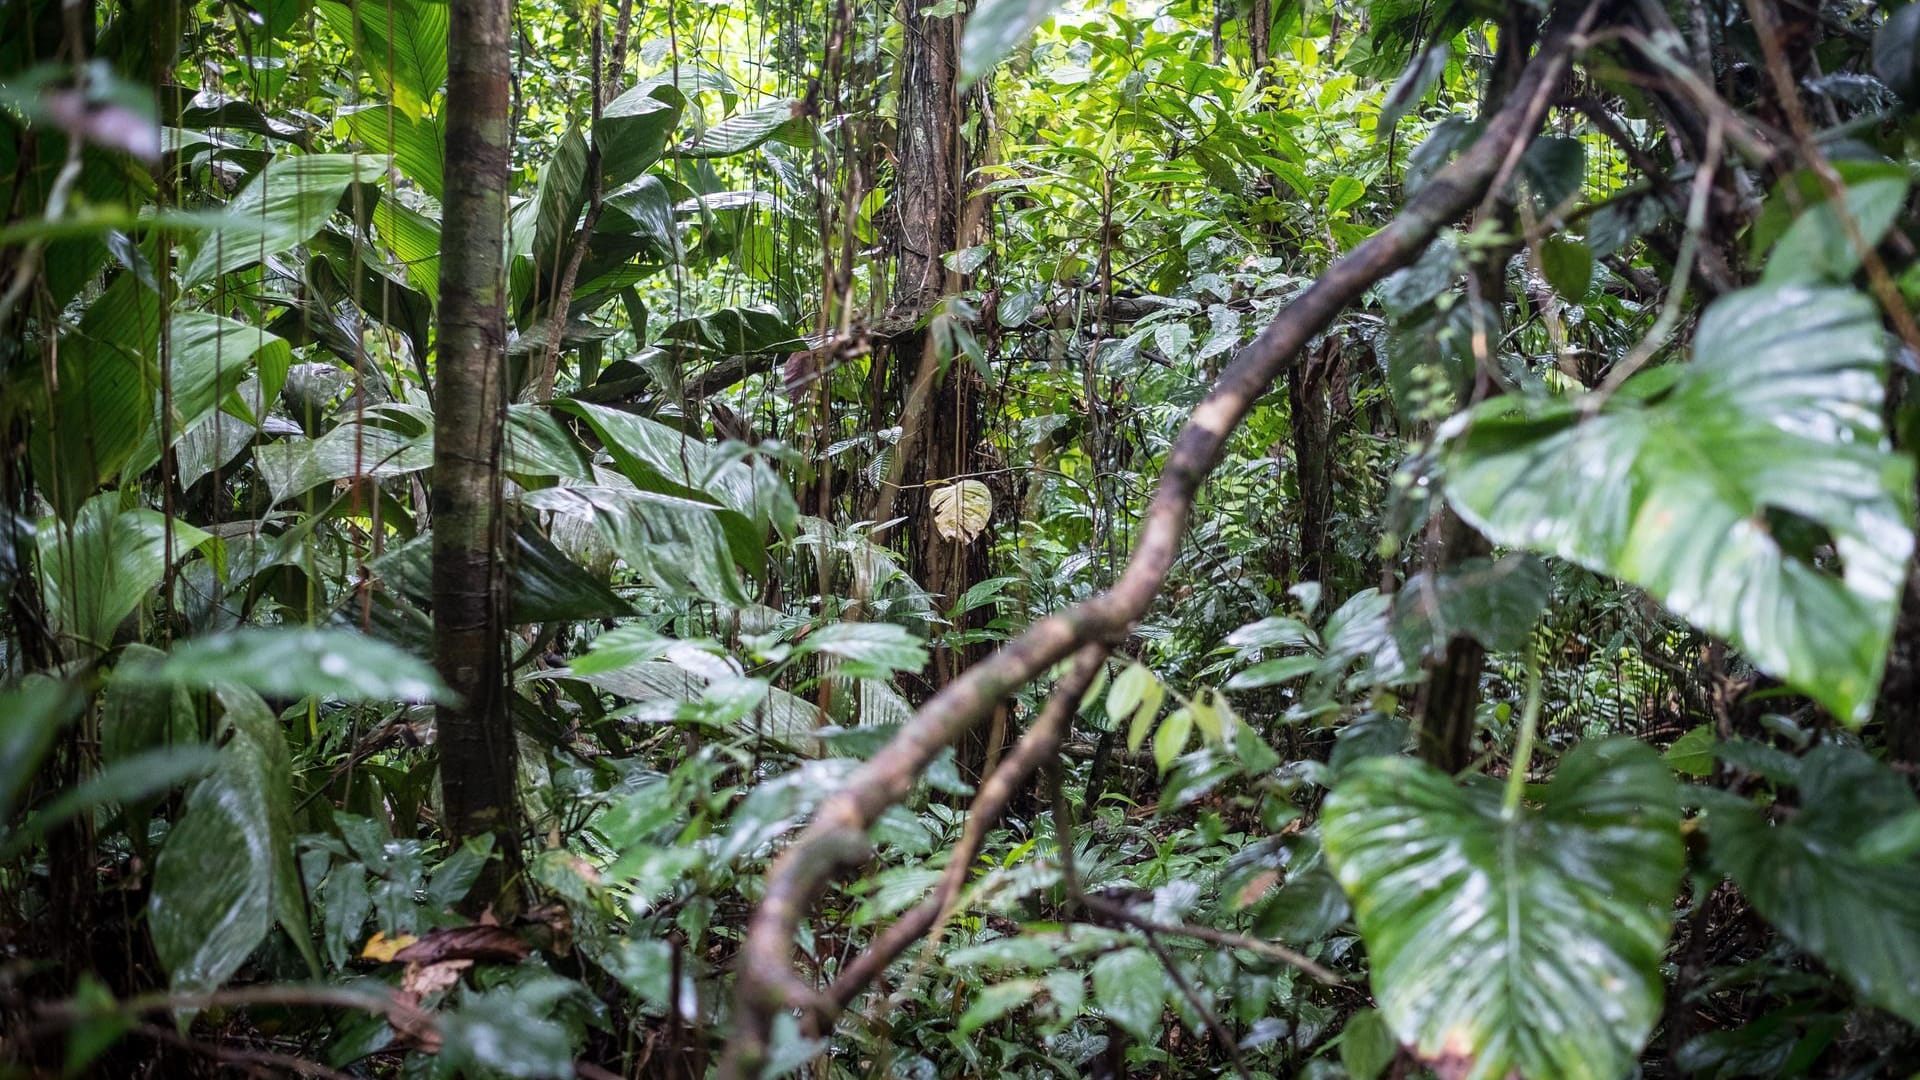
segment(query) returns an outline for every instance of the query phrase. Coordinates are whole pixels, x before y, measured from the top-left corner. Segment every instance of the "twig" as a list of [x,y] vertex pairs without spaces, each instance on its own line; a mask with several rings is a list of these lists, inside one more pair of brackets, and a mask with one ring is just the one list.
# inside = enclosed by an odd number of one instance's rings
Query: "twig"
[[1103,897],[1087,894],[1081,898],[1089,910],[1108,918],[1128,924],[1144,931],[1205,941],[1230,948],[1243,950],[1296,968],[1324,985],[1333,986],[1343,985],[1345,980],[1335,973],[1295,950],[1269,941],[1190,923],[1160,923],[1139,915],[1130,908]]
[[1203,1022],[1225,1049],[1240,1080],[1253,1080],[1241,1053],[1238,1042],[1215,1013],[1200,997],[1153,931],[1146,929],[1143,933],[1149,947],[1161,964],[1163,969],[1189,1004],[1201,1017]]
[[200,1054],[222,1064],[249,1069],[256,1072],[270,1070],[275,1074],[291,1073],[303,1076],[319,1077],[323,1080],[355,1080],[349,1074],[297,1056],[192,1039],[158,1024],[140,1023],[132,1029],[142,1036]]
[[1560,81],[1571,59],[1575,29],[1591,21],[1599,4],[1594,0],[1581,9],[1563,5],[1507,105],[1489,119],[1481,137],[1411,198],[1399,217],[1354,248],[1277,315],[1222,374],[1211,394],[1197,406],[1170,451],[1132,558],[1111,589],[1065,611],[1041,619],[1015,640],[968,669],[921,707],[891,740],[823,801],[812,822],[774,862],[737,959],[737,1032],[719,1071],[722,1078],[740,1080],[755,1073],[765,1057],[775,1015],[795,1007],[816,1010],[831,1001],[795,973],[791,955],[800,924],[837,876],[864,864],[871,855],[867,830],[886,810],[900,802],[936,755],[1023,685],[1086,644],[1119,641],[1157,596],[1179,550],[1199,487],[1222,457],[1228,437],[1278,376],[1296,363],[1300,350],[1377,281],[1418,259],[1436,234],[1476,204],[1514,148],[1536,133],[1547,105],[1539,87]]

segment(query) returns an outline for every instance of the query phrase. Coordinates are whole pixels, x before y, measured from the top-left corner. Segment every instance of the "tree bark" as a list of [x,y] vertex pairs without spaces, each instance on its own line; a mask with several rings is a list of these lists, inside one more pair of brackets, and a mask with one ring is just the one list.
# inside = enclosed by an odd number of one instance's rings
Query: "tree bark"
[[[963,246],[962,185],[967,165],[958,127],[964,104],[958,89],[958,47],[963,21],[960,17],[927,15],[910,3],[905,5],[895,192],[897,214],[889,240],[895,266],[895,290],[889,321],[917,324],[960,284],[944,265],[942,256]],[[984,436],[983,410],[984,381],[964,357],[952,357],[941,374],[927,334],[910,332],[895,337],[889,355],[895,386],[906,395],[897,471],[908,492],[908,573],[944,607],[956,604],[968,587],[989,576],[987,538],[970,541],[941,537],[933,519],[929,486],[982,470],[976,451]],[[1004,748],[1004,724],[971,732],[957,749],[962,771],[978,779]],[[981,655],[980,645],[936,649],[922,700],[946,685]],[[917,407],[910,380],[931,380]],[[981,622],[978,613],[960,618],[952,630],[963,630]]]
[[502,858],[491,862],[467,900],[470,907],[513,905],[504,885],[518,861],[515,802],[516,748],[504,682],[505,608],[501,555],[501,453],[506,402],[504,238],[510,158],[510,0],[453,0],[450,12],[446,119],[448,172],[443,210],[432,509],[434,663],[457,699],[440,706],[437,716],[444,831],[450,843],[490,834]]

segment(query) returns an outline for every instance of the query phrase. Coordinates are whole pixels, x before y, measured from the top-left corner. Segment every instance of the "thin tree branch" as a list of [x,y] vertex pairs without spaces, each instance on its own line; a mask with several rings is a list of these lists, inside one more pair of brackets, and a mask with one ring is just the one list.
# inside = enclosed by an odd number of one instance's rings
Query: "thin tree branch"
[[1019,688],[1085,644],[1119,641],[1157,596],[1178,552],[1199,486],[1221,459],[1229,435],[1308,342],[1379,280],[1416,260],[1439,231],[1475,206],[1513,150],[1536,133],[1550,96],[1540,93],[1542,85],[1558,85],[1568,69],[1575,36],[1590,27],[1601,0],[1592,0],[1582,8],[1562,6],[1507,105],[1489,119],[1481,137],[1410,199],[1401,215],[1340,260],[1278,315],[1223,373],[1211,394],[1198,405],[1170,451],[1132,558],[1111,590],[1033,624],[1018,638],[972,667],[927,702],[889,742],[822,803],[812,822],[774,862],[738,958],[738,1027],[720,1076],[739,1080],[758,1071],[776,1014],[797,1007],[821,1014],[833,1001],[795,974],[792,949],[802,921],[837,876],[865,864],[870,855],[869,827],[910,792],[916,779],[937,754]]
[[1071,672],[1054,689],[1040,715],[1014,749],[982,783],[970,810],[963,836],[951,854],[943,875],[927,898],[900,917],[848,963],[825,992],[833,1011],[817,1018],[824,1026],[830,1022],[902,953],[950,913],[989,830],[997,821],[1014,794],[1043,766],[1055,760],[1083,695],[1095,678],[1109,651],[1105,643],[1092,643],[1078,651]]

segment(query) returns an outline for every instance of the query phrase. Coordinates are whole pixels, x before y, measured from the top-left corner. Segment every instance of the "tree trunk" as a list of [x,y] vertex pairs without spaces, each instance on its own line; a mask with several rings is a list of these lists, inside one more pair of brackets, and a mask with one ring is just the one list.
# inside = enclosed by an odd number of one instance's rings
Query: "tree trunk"
[[437,722],[445,833],[450,843],[491,834],[502,859],[491,862],[468,899],[470,907],[513,905],[502,887],[518,862],[515,803],[516,749],[504,682],[505,608],[499,538],[502,527],[500,469],[506,399],[504,238],[510,154],[510,0],[452,0],[449,29],[446,157],[459,166],[448,170],[443,206],[432,510],[434,663],[457,699],[439,708]]
[[[888,241],[895,263],[894,296],[888,322],[915,326],[960,284],[944,265],[942,256],[963,246],[962,185],[967,166],[958,126],[964,107],[957,83],[957,54],[962,18],[926,15],[911,3],[904,7],[895,197],[896,214]],[[976,451],[983,438],[984,381],[965,357],[954,357],[941,374],[927,334],[912,330],[896,336],[889,358],[895,388],[906,396],[898,475],[907,493],[909,572],[942,610],[956,603],[968,587],[988,576],[986,537],[967,542],[941,537],[934,525],[927,485],[981,470]],[[958,749],[962,770],[975,775],[1004,748],[1004,724],[968,734]],[[978,645],[936,650],[923,698],[947,684],[979,655]],[[916,404],[913,384],[927,380],[929,388]],[[951,628],[960,631],[979,622],[978,612]]]

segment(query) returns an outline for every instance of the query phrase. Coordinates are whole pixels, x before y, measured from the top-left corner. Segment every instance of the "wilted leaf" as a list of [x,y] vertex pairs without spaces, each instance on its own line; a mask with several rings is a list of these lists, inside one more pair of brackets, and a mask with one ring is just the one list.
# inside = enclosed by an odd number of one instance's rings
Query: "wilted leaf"
[[930,494],[930,506],[936,529],[943,538],[970,543],[984,531],[992,516],[993,502],[990,489],[982,481],[967,479],[935,488]]

